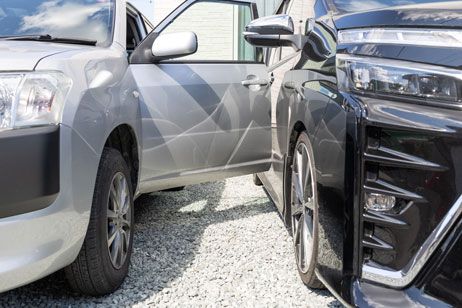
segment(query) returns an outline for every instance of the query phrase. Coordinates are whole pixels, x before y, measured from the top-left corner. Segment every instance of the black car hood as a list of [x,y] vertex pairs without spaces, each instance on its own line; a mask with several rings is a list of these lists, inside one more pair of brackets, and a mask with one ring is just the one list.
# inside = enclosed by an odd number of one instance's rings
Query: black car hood
[[440,2],[394,7],[387,8],[342,15],[334,16],[334,22],[338,30],[344,29],[380,27],[424,27],[431,28],[435,27],[442,28],[462,28],[462,1],[455,1],[451,2]]

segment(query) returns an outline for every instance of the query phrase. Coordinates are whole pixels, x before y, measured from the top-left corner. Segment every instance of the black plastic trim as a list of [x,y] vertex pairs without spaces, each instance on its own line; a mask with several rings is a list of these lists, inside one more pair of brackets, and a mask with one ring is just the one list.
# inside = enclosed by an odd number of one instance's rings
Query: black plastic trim
[[229,60],[183,60],[179,61],[171,60],[166,60],[168,61],[164,61],[157,63],[158,65],[171,64],[263,64],[263,62],[253,61],[245,61],[235,60],[237,61]]
[[46,127],[30,128],[7,131],[0,133],[0,168],[1,172],[0,179],[0,218],[23,214],[43,209],[52,204],[56,199],[60,189],[59,180],[60,162],[59,131],[59,126],[48,126]]

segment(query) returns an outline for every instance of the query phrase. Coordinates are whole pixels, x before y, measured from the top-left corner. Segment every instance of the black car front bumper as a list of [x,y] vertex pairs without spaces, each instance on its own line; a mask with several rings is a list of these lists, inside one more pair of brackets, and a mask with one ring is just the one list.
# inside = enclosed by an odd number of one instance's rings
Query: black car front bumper
[[48,127],[30,128],[7,131],[0,133],[0,218],[3,218],[26,213],[42,209],[51,205],[56,198],[59,192],[60,149],[59,144],[59,126],[46,126]]
[[417,282],[417,286],[426,293],[453,306],[458,307],[462,306],[462,218],[455,229],[449,236],[445,243],[437,250],[429,263],[422,276]]
[[[420,305],[433,307],[462,306],[461,237],[462,230],[459,225],[462,218],[462,111],[394,101],[371,97],[360,97],[365,109],[359,127],[361,153],[356,174],[361,180],[360,194],[359,245],[360,278],[356,279],[351,286],[351,304],[363,307]],[[394,196],[397,202],[393,210],[386,212],[376,212],[363,207],[368,192]]]
[[462,257],[462,219],[458,224],[445,241],[438,249],[432,257],[424,269],[410,287],[403,289],[393,289],[367,282],[357,280],[353,285],[352,296],[353,305],[360,307],[376,307],[380,306],[391,307],[411,307],[415,306],[436,307],[460,307],[462,300],[462,269],[461,265]]

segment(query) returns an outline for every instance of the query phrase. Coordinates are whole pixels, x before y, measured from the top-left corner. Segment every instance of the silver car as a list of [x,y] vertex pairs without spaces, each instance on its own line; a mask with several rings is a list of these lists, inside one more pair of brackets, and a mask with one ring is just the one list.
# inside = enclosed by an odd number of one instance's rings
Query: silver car
[[0,239],[0,292],[26,284],[63,268],[71,286],[78,292],[93,295],[107,294],[118,288],[127,274],[132,250],[134,229],[134,200],[142,194],[202,182],[267,171],[271,163],[271,117],[269,80],[261,49],[250,46],[242,35],[243,27],[258,15],[254,0],[208,1],[187,0],[155,28],[132,6],[121,0],[0,0]]

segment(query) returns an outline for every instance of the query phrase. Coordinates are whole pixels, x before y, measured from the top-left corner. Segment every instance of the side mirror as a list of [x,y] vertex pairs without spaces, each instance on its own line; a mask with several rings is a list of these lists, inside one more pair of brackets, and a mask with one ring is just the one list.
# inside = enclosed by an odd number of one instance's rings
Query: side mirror
[[197,52],[198,46],[197,35],[193,32],[178,32],[176,33],[172,33],[162,34],[156,38],[152,46],[152,54],[156,62],[164,60],[178,58],[186,56],[193,54]]
[[288,15],[275,15],[271,16],[260,18],[253,21],[245,27],[244,37],[252,46],[263,47],[269,48],[285,46],[291,46],[298,50],[302,49],[305,42],[303,35],[295,35],[294,24],[293,19]]

